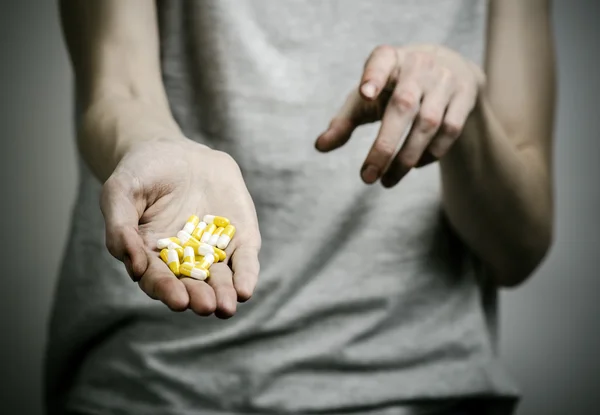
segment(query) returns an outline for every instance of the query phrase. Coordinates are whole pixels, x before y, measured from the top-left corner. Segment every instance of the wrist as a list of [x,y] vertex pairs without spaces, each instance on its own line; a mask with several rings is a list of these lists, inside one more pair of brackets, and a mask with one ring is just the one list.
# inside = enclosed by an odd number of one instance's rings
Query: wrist
[[129,99],[105,99],[89,106],[83,116],[78,135],[78,144],[81,155],[92,171],[101,182],[105,181],[112,173],[124,156],[138,144],[158,140],[171,140],[180,141],[187,140],[168,111],[153,105]]

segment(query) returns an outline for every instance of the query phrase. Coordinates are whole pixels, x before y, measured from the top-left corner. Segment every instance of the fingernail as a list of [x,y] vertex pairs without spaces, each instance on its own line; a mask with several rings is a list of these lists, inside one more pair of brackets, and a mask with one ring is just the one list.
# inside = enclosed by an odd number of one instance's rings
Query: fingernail
[[375,85],[369,82],[366,83],[361,86],[361,91],[364,96],[368,98],[372,98],[375,96],[377,89]]
[[379,174],[379,172],[378,168],[372,165],[367,165],[363,167],[362,172],[362,178],[367,184],[371,184],[375,182],[378,178]]

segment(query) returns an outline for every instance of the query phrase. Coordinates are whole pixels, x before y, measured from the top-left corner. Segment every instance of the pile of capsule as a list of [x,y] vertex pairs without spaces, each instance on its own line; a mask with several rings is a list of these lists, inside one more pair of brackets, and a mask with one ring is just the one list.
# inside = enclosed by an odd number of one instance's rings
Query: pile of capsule
[[205,215],[201,222],[198,216],[192,215],[188,219],[182,230],[178,232],[176,237],[158,239],[157,247],[160,251],[160,257],[177,277],[184,276],[200,280],[204,280],[210,276],[209,268],[213,263],[225,261],[226,257],[225,250],[233,237],[236,229],[227,218],[213,215]]

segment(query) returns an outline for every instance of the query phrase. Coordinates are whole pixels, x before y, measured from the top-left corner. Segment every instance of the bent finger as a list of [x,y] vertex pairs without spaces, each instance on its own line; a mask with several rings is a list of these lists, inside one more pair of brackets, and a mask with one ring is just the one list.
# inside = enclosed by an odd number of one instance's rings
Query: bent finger
[[188,308],[190,298],[185,285],[175,276],[164,262],[155,256],[149,256],[149,264],[146,270],[141,277],[138,283],[140,287],[149,297],[162,302],[168,306],[172,311],[182,311]]
[[116,258],[124,262],[130,277],[136,282],[146,270],[148,263],[144,242],[138,231],[138,222],[143,209],[136,206],[140,202],[135,199],[132,183],[117,176],[108,179],[103,187],[100,202],[100,207],[105,221],[106,235],[106,245],[109,252]]
[[365,65],[360,84],[360,92],[363,98],[369,100],[375,100],[385,88],[388,85],[389,81],[397,66],[397,56],[396,49],[391,46],[385,45],[376,47],[367,60]]
[[220,318],[229,318],[235,314],[237,307],[237,294],[234,288],[231,269],[224,263],[215,263],[210,268],[210,277],[206,280],[208,284],[214,291],[216,299],[216,304],[215,315]]

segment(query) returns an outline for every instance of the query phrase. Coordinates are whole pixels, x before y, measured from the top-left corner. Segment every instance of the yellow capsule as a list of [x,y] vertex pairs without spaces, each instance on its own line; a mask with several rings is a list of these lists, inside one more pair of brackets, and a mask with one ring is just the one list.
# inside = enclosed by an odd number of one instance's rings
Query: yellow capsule
[[206,227],[202,235],[200,242],[207,243],[209,242],[212,235],[215,231],[216,231],[217,227],[213,222]]
[[207,223],[202,221],[195,227],[195,228],[191,234],[191,236],[198,240],[200,240],[205,228],[207,227]]
[[204,280],[210,276],[210,273],[208,269],[204,269],[197,266],[193,264],[187,263],[183,263],[180,268],[181,275],[199,280]]
[[168,249],[164,249],[160,252],[160,256],[163,261],[167,264],[169,268],[176,276],[180,276],[180,259],[178,254],[175,249],[170,248]]
[[206,255],[198,262],[195,264],[199,267],[208,270],[210,267],[214,262],[214,255]]
[[195,227],[199,224],[200,220],[198,216],[194,215],[191,215],[188,219],[184,226],[182,230],[187,233],[190,234],[194,231]]
[[236,228],[232,225],[228,225],[223,231],[217,242],[216,246],[220,249],[226,249],[234,235],[236,231]]
[[218,261],[221,262],[225,260],[226,258],[226,252],[216,247],[214,247],[214,251],[215,253],[218,257]]
[[229,225],[230,224],[230,220],[228,218],[220,216],[210,215],[205,215],[202,220],[208,224],[214,223],[217,227],[223,227],[223,228]]
[[210,239],[209,240],[208,244],[212,246],[216,246],[217,243],[220,236],[224,230],[224,228],[222,227],[218,227],[213,234],[212,234]]
[[157,248],[161,250],[166,248],[178,246],[181,246],[181,241],[176,237],[171,237],[169,238],[163,238],[158,240],[157,243]]
[[184,248],[183,263],[189,263],[194,264],[195,262],[195,251],[193,247],[189,246],[188,246]]

